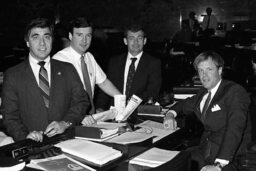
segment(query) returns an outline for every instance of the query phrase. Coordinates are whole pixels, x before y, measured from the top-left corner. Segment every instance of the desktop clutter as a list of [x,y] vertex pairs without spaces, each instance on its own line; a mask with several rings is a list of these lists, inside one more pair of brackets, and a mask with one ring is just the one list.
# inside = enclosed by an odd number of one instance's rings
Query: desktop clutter
[[[147,146],[149,150],[143,150],[132,160],[130,164],[134,164],[151,167],[156,167],[166,162],[177,155],[180,152],[174,151],[176,152],[155,148],[151,148],[154,143],[176,131],[176,129],[166,129],[162,123],[148,120],[136,125],[127,123],[127,120],[132,113],[137,109],[138,114],[156,115],[163,118],[164,114],[160,105],[155,105],[149,104],[138,106],[141,104],[142,100],[135,95],[132,96],[126,106],[126,99],[125,95],[117,95],[115,98],[115,106],[109,110],[91,115],[97,121],[95,124],[88,126],[81,125],[68,129],[65,133],[66,135],[68,131],[68,137],[60,134],[58,137],[51,137],[51,139],[45,139],[43,143],[30,142],[34,140],[28,140],[11,144],[0,148],[0,153],[4,152],[9,159],[11,158],[15,159],[16,164],[11,164],[8,166],[0,166],[0,169],[7,169],[7,170],[25,167],[42,170],[62,170],[98,170],[98,169],[127,157],[130,150],[130,145]],[[166,154],[170,157],[164,158],[158,158],[163,154]],[[53,155],[44,155],[53,150],[54,150]],[[45,153],[42,155],[36,155],[40,153]],[[105,122],[110,120],[113,122]],[[20,153],[17,157],[18,151]]]

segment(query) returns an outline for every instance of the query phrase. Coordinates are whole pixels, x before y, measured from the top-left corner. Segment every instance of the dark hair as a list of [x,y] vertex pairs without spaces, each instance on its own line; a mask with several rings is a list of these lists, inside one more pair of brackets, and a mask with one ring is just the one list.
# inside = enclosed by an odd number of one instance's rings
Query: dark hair
[[24,37],[25,41],[28,41],[28,38],[32,29],[35,28],[49,28],[50,31],[52,36],[53,36],[54,27],[51,21],[46,18],[34,18],[36,19],[32,19],[27,25],[25,29],[25,32]]
[[205,51],[207,52],[203,52],[198,55],[195,59],[193,64],[196,71],[197,69],[197,68],[200,62],[204,61],[210,58],[211,58],[217,67],[218,68],[222,67],[223,69],[224,65],[224,61],[221,56],[217,53],[213,51]]
[[83,17],[78,17],[74,19],[70,22],[69,28],[69,32],[72,34],[73,33],[73,29],[75,28],[79,28],[92,27],[92,23],[90,21]]
[[125,29],[124,33],[124,37],[128,37],[127,36],[128,31],[135,32],[142,31],[144,33],[144,37],[146,37],[146,34],[143,27],[141,26],[143,25],[137,24],[133,24],[129,26]]

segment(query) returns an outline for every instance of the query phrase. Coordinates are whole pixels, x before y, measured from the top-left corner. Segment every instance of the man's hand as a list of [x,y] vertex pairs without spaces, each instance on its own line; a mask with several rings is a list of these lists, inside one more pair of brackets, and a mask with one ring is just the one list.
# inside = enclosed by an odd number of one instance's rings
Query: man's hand
[[221,168],[217,166],[211,165],[207,165],[203,167],[200,171],[221,171]]
[[169,129],[176,129],[177,128],[177,124],[173,113],[172,112],[168,112],[164,118],[164,121],[163,125],[164,123],[164,128]]
[[43,140],[43,131],[33,131],[29,133],[26,138],[29,139],[31,139],[38,142],[42,142]]
[[90,115],[86,116],[85,117],[81,123],[82,123],[82,125],[86,126],[90,126],[94,124],[95,122],[96,124],[96,120]]
[[45,134],[49,137],[51,137],[57,134],[60,134],[64,132],[67,128],[67,127],[64,121],[54,121],[49,124],[44,132],[44,134]]

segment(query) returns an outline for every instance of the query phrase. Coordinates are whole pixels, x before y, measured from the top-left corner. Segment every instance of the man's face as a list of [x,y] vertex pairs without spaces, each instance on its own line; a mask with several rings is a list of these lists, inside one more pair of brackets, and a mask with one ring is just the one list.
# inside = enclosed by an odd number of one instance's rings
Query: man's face
[[52,47],[52,36],[51,32],[49,28],[32,28],[28,37],[28,39],[26,43],[27,45],[28,48],[29,46],[30,53],[34,58],[41,61],[48,57],[49,53],[50,54]]
[[220,80],[221,80],[222,68],[223,67],[217,68],[217,67],[214,62],[213,62],[211,58],[208,58],[208,59],[199,63],[197,67],[200,80],[202,84],[206,89],[210,90],[215,87]]
[[131,54],[135,56],[144,50],[143,49],[143,48],[146,43],[146,39],[147,40],[144,36],[144,35],[143,31],[133,32],[129,31],[127,32],[127,36],[128,37],[124,38],[124,44],[128,46],[128,50]]
[[69,33],[69,39],[71,40],[71,44],[72,48],[78,52],[80,54],[82,54],[86,52],[90,46],[92,38],[92,28],[90,27],[87,27],[83,28],[73,28],[73,34]]

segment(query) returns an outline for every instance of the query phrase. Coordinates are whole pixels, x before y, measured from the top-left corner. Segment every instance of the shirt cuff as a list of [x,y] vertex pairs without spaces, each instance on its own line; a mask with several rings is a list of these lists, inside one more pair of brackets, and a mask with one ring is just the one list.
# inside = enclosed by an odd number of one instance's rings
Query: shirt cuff
[[172,110],[169,110],[167,113],[168,116],[168,113],[172,113],[174,116],[175,118],[177,115],[176,111]]
[[223,167],[229,164],[229,161],[228,160],[220,159],[217,158],[215,161],[215,162],[219,162],[221,165]]

